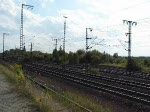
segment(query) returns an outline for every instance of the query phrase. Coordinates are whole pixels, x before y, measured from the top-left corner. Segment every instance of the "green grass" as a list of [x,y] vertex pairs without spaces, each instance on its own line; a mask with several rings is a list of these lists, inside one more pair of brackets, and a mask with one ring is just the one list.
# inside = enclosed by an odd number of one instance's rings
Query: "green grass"
[[109,67],[117,67],[122,68],[126,68],[126,63],[123,63],[119,64],[99,64],[100,66]]
[[[103,112],[103,111],[107,112],[111,112],[109,108],[105,108],[101,105],[92,101],[92,100],[85,98],[87,97],[81,96],[81,94],[80,93],[76,94],[78,93],[75,94],[70,92],[66,92],[64,95],[68,97],[74,101],[78,102],[80,104],[85,107],[86,107],[94,112]],[[79,108],[77,108],[77,111],[79,111]]]
[[7,77],[7,78],[11,83],[16,84],[18,83],[18,78],[16,74],[14,73],[12,69],[14,68],[11,66],[9,66],[9,68],[5,66],[1,65],[0,64],[0,69],[1,73],[5,74]]
[[142,68],[142,70],[143,72],[150,73],[150,67],[146,67]]
[[[97,103],[91,99],[88,98],[83,95],[80,94],[82,93],[77,92],[73,93],[75,92],[65,91],[59,92],[61,91],[58,92],[63,95],[67,98],[73,101],[86,108],[92,111],[93,112],[111,112],[111,110],[108,106],[107,108],[102,106],[100,103]],[[54,93],[50,91],[47,92],[52,96],[53,100],[54,99],[61,103],[62,105],[66,107],[70,110],[72,110],[72,112],[87,112],[87,111],[76,105],[65,99],[60,96],[59,96]]]
[[47,103],[45,103],[48,99],[48,95],[41,96],[43,95],[40,94],[43,94],[43,91],[40,91],[38,95],[35,94],[35,90],[36,88],[31,85],[33,84],[29,84],[29,80],[28,82],[24,76],[23,72],[20,65],[12,65],[14,66],[8,65],[0,65],[0,72],[4,74],[7,78],[9,82],[15,86],[15,89],[19,94],[20,92],[22,97],[26,97],[32,101],[33,103],[34,104],[30,105],[31,107],[36,108],[38,112],[56,112],[54,111],[53,111],[50,105],[47,105]]
[[31,96],[32,94],[32,97],[35,101],[38,107],[40,112],[56,112],[56,107],[55,109],[53,105],[52,107],[53,101],[53,100],[50,94],[44,90],[42,89],[37,85],[36,85],[32,82],[28,80],[26,84],[26,85],[25,89],[26,87],[29,91],[28,92]]
[[[109,67],[113,67],[126,68],[126,64],[124,63],[120,64],[100,64],[100,66]],[[150,73],[150,67],[141,66],[141,70],[139,70],[146,73]]]
[[89,73],[94,74],[99,74],[99,69],[95,68],[89,68],[88,71]]

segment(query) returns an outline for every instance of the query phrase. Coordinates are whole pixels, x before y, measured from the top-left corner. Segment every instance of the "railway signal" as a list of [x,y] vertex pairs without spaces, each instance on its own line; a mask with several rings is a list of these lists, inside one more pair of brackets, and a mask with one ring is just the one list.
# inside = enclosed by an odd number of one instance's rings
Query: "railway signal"
[[87,53],[89,48],[88,41],[89,39],[93,39],[91,38],[89,38],[88,35],[88,29],[92,32],[93,28],[87,28],[86,29],[86,53]]

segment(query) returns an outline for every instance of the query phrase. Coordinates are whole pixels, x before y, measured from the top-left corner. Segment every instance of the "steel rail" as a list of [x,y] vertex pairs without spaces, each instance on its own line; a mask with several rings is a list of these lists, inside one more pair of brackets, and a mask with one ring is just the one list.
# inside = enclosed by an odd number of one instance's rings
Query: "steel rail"
[[[88,80],[84,78],[84,79],[79,77],[66,74],[64,74],[57,71],[59,70],[55,71],[52,71],[41,68],[39,68],[35,66],[34,67],[32,66],[29,67],[33,67],[33,69],[38,71],[39,70],[41,72],[48,73],[53,72],[50,74],[52,74],[57,77],[69,80],[74,82],[79,83],[86,86],[94,88],[98,90],[101,90],[112,94],[119,95],[123,97],[125,97],[129,99],[131,99],[135,101],[141,102],[145,104],[148,104],[149,106],[150,102],[150,101],[149,101],[143,98],[147,97],[150,98],[150,95],[143,93],[135,91],[122,88],[113,86],[111,85],[104,84],[102,83],[96,82],[89,80]],[[101,86],[103,87],[98,87]],[[98,85],[100,86],[97,86]]]
[[92,112],[92,111],[79,104],[72,100],[59,93],[52,89],[46,86],[39,82],[38,82],[26,75],[26,78],[38,85],[44,89],[45,89],[52,92],[61,97],[70,102],[83,109],[87,111],[88,112]]

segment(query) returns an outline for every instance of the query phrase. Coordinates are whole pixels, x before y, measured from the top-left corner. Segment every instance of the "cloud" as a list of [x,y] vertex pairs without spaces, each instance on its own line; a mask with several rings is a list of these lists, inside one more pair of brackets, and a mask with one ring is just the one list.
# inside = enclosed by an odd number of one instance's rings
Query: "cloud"
[[42,2],[54,2],[54,0],[39,0]]
[[47,8],[48,3],[54,2],[54,0],[40,0],[42,8]]
[[[16,3],[11,0],[9,0],[1,2],[0,7],[0,18],[1,16],[0,23],[0,32],[1,34],[5,32],[10,32],[10,35],[7,37],[6,38],[5,45],[8,46],[7,49],[14,48],[15,44],[16,44],[19,49],[20,39],[19,41],[20,33],[20,11],[21,11],[20,7],[15,4]],[[38,36],[43,36],[44,38],[44,35],[42,35],[43,32],[48,32],[49,28],[45,28],[46,24],[49,24],[47,23],[51,21],[51,19],[45,18],[40,16],[40,15],[32,13],[31,11],[24,9],[24,34],[26,38],[27,41],[29,37],[30,38],[35,35]],[[28,47],[28,43],[26,43],[27,49]],[[2,41],[2,38],[0,38],[0,41]],[[42,42],[39,38],[40,42]],[[43,38],[43,42],[44,44],[44,40]],[[13,10],[8,10],[11,9]],[[44,22],[45,24],[43,24]],[[41,34],[39,34],[40,32]],[[48,39],[48,36],[47,37]],[[1,50],[2,52],[2,49]]]
[[[38,42],[45,43],[45,39],[42,39],[42,37],[44,37],[48,39],[51,38],[45,34],[52,33],[51,37],[62,38],[63,36],[63,30],[64,22],[63,15],[64,15],[68,16],[67,23],[66,40],[69,39],[66,45],[67,46],[69,46],[72,41],[70,40],[72,39],[77,40],[79,41],[75,43],[82,44],[81,40],[85,39],[85,28],[88,27],[92,27],[96,30],[99,26],[95,21],[94,23],[95,18],[97,21],[98,19],[100,24],[103,23],[105,16],[104,18],[105,15],[98,14],[98,12],[94,15],[93,16],[92,12],[85,8],[84,10],[79,9],[73,10],[61,9],[57,11],[58,15],[56,16],[49,16],[43,17],[39,14],[35,14],[31,11],[24,9],[24,34],[26,38],[26,40],[31,37],[35,35],[38,37],[40,37],[39,41],[35,40]],[[16,5],[13,1],[9,0],[10,1],[5,2],[5,4],[0,4],[9,7],[13,7],[14,11],[13,12],[15,13],[9,12],[3,7],[1,8],[2,12],[2,13],[5,17],[4,20],[5,22],[0,22],[5,24],[2,25],[5,30],[7,27],[11,29],[12,35],[15,39],[16,38],[18,44],[17,44],[19,47],[19,40],[18,42],[20,23],[20,7]],[[76,46],[72,48],[73,50],[74,51],[80,48],[80,46]],[[14,43],[8,44],[11,46],[9,47],[14,46],[15,41]],[[48,0],[42,3],[50,2],[54,2],[52,1],[48,1]],[[47,47],[43,46],[42,46],[43,49]],[[5,23],[7,21],[6,20],[9,22]],[[49,41],[52,42],[52,41],[53,40]]]
[[[143,11],[148,13],[149,9],[148,4],[129,9],[124,8],[132,6],[137,2],[132,1],[130,2],[125,0],[121,1],[119,0],[115,0],[115,2],[111,0],[78,0],[83,7],[82,8],[70,9],[64,8],[66,9],[60,7],[56,8],[56,14],[52,16],[42,16],[42,15],[41,12],[24,9],[24,33],[26,40],[26,47],[28,51],[30,47],[29,44],[31,42],[35,43],[35,50],[40,50],[44,52],[48,52],[53,50],[54,46],[54,42],[51,38],[63,38],[64,28],[64,20],[63,16],[67,16],[66,23],[67,28],[66,29],[66,51],[75,51],[79,49],[85,49],[85,33],[86,33],[85,29],[90,27],[94,28],[92,33],[88,32],[89,35],[97,36],[99,38],[94,41],[97,43],[104,39],[106,40],[101,44],[107,44],[107,46],[96,46],[92,49],[97,49],[102,52],[105,51],[112,54],[117,51],[121,55],[127,55],[127,53],[123,47],[115,47],[112,45],[121,45],[118,39],[125,41],[128,41],[128,37],[125,36],[125,33],[128,32],[128,25],[123,24],[122,20],[125,19],[133,20],[140,19],[142,14],[143,18],[148,17],[148,14],[144,14]],[[8,0],[0,3],[0,33],[7,32],[12,32],[6,39],[6,45],[10,48],[14,48],[15,44],[19,47],[20,38],[20,12],[21,10],[19,5],[14,3],[16,2],[12,0]],[[138,23],[137,27],[132,27],[132,46],[133,50],[132,51],[133,55],[150,55],[149,53],[143,51],[142,48],[144,48],[148,52],[150,47],[143,47],[145,46],[149,46],[150,41],[148,37],[149,33],[149,21],[148,19],[145,21],[137,21]],[[49,3],[56,2],[53,0],[39,0],[39,3],[43,3],[46,5],[43,7],[47,8]],[[59,41],[59,45],[62,45],[62,41]],[[1,43],[3,38],[0,38]],[[29,2],[28,0],[23,2]],[[47,12],[42,12],[43,14]],[[140,0],[136,0],[140,2]],[[35,36],[35,38],[32,37]]]

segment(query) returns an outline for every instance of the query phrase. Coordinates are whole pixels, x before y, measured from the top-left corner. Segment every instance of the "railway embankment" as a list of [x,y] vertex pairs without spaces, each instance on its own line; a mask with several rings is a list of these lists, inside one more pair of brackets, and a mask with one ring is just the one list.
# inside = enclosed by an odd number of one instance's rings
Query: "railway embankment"
[[15,86],[16,85],[11,85],[13,84],[9,82],[7,76],[1,73],[0,74],[0,112],[38,112],[38,110],[36,106],[34,106],[34,102],[30,99],[27,97],[26,97],[21,93],[16,91]]
[[62,106],[61,105],[61,104],[53,99],[52,99],[51,95],[46,92],[46,91],[42,89],[38,86],[34,84],[25,77],[21,66],[16,64],[10,64],[2,63],[4,64],[0,64],[0,112],[55,112],[59,111],[64,112],[69,112],[69,110]]

